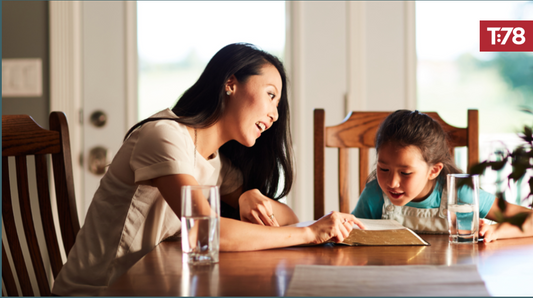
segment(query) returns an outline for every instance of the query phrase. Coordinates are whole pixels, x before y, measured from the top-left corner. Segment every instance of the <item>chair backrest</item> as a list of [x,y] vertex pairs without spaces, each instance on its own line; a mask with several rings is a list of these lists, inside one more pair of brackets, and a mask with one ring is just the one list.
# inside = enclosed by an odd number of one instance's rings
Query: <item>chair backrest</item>
[[[375,147],[375,136],[380,124],[392,112],[351,112],[339,125],[325,127],[325,111],[321,109],[314,109],[314,218],[317,219],[324,215],[325,211],[325,147],[339,148],[338,164],[339,168],[339,212],[351,212],[349,204],[349,185],[354,184],[349,178],[349,148],[359,148],[359,193],[364,189],[369,171],[369,149]],[[448,135],[448,143],[453,157],[455,147],[467,147],[468,155],[468,169],[479,161],[479,143],[478,110],[468,110],[468,123],[466,128],[460,128],[452,126],[443,121],[436,112],[424,112],[439,123]]]
[[[57,237],[52,214],[52,203],[50,190],[49,167],[53,168],[53,177],[58,218],[64,250],[67,255],[73,245],[77,234],[80,228],[76,206],[68,126],[65,114],[61,112],[51,112],[49,120],[50,130],[43,129],[29,115],[2,115],[2,217],[6,235],[4,242],[8,247],[14,268],[9,267],[7,249],[2,244],[2,275],[7,296],[51,296],[50,282],[46,272],[51,270],[45,267],[43,260],[48,258],[54,280],[63,265],[59,246],[61,242]],[[40,293],[34,293],[31,283],[30,275],[24,259],[24,254],[21,246],[28,248],[34,275]],[[34,156],[35,180],[29,180],[28,163],[33,160],[27,156]],[[25,237],[18,238],[15,220],[18,216],[21,219]],[[14,157],[16,174],[10,174],[7,157]],[[30,198],[30,181],[35,181],[37,198]],[[42,227],[46,245],[39,243],[37,235]],[[16,181],[16,196],[12,196],[11,181]],[[40,212],[40,216],[31,213],[37,208]],[[15,276],[22,293],[18,293]],[[20,208],[13,208],[17,200]],[[42,254],[41,251],[48,251],[48,256]],[[20,213],[14,210],[20,209]],[[34,221],[40,217],[40,221]]]

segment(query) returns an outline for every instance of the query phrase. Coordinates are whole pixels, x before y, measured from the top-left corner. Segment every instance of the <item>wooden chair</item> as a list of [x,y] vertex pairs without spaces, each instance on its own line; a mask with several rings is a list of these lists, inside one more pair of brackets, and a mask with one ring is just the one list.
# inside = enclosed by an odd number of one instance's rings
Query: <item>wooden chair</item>
[[[349,178],[349,161],[348,148],[359,148],[359,189],[361,193],[364,188],[369,171],[369,148],[375,147],[375,136],[380,124],[391,112],[351,112],[339,125],[325,127],[325,111],[321,109],[314,109],[314,218],[318,219],[325,214],[325,147],[339,148],[339,212],[351,212],[349,204],[349,185],[354,183]],[[447,133],[452,156],[454,155],[454,148],[466,146],[468,153],[468,168],[479,162],[479,143],[478,110],[468,110],[468,124],[466,128],[460,128],[452,126],[443,121],[437,113],[429,111],[425,113],[437,121]]]
[[[14,268],[9,267],[7,250],[2,244],[2,275],[7,296],[38,296],[51,296],[50,282],[46,272],[50,272],[50,268],[45,268],[43,259],[48,258],[54,279],[61,269],[63,265],[59,247],[60,243],[57,236],[52,215],[52,206],[49,185],[49,166],[52,166],[56,201],[63,246],[67,255],[74,243],[76,235],[80,229],[76,206],[68,126],[65,114],[61,112],[51,112],[49,121],[50,130],[43,129],[29,115],[2,115],[2,215],[6,238],[3,244],[7,242]],[[28,167],[29,155],[34,155],[35,167],[35,179],[37,198],[30,198]],[[26,265],[21,246],[27,246],[39,292],[34,293],[30,279],[30,274]],[[17,236],[17,229],[15,223],[15,217],[20,217],[24,228],[25,241]],[[46,244],[46,249],[37,241],[38,226],[42,227]],[[10,175],[8,164],[8,157],[15,157],[16,174]],[[12,198],[10,182],[16,180],[17,195]],[[32,215],[37,200],[41,221],[35,221],[37,215]],[[20,213],[14,211],[14,205],[17,200],[20,207]],[[15,273],[22,293],[17,292]],[[42,254],[41,251],[48,251],[48,256]]]

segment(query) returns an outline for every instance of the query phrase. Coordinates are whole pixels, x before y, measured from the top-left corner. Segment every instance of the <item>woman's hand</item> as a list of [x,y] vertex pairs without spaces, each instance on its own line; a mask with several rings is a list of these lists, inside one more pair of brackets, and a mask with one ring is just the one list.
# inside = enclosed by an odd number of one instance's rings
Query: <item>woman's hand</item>
[[310,243],[317,244],[322,243],[331,240],[337,243],[342,242],[349,234],[353,228],[354,224],[358,226],[362,229],[365,229],[364,225],[354,216],[351,214],[342,213],[334,211],[322,217],[309,227],[313,233],[315,239]]
[[280,226],[274,215],[273,200],[263,195],[260,191],[256,189],[252,189],[245,192],[240,196],[239,201],[239,205],[241,221],[253,223],[262,225],[279,227]]

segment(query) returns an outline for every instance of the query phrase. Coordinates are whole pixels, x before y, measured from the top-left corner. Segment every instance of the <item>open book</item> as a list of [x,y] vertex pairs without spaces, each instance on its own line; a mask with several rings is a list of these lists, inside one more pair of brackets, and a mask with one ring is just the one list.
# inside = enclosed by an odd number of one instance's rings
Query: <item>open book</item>
[[[426,246],[430,244],[424,240],[410,229],[401,225],[401,224],[394,220],[386,219],[359,219],[367,229],[361,230],[358,226],[354,225],[352,230],[347,238],[345,238],[343,242],[338,244],[348,245],[352,246],[357,245],[378,246],[379,245],[419,245]],[[291,225],[298,227],[304,227],[312,224],[316,221],[306,221]]]

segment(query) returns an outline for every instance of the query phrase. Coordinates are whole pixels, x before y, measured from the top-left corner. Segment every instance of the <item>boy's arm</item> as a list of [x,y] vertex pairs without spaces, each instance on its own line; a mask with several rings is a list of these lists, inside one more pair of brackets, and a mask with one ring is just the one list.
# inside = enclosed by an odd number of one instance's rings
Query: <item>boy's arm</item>
[[[505,212],[502,214],[506,217],[514,216],[520,213],[524,213],[528,214],[527,217],[522,226],[522,230],[518,227],[507,222],[496,225],[490,225],[482,223],[480,226],[480,233],[484,238],[484,242],[487,243],[499,239],[533,236],[533,213],[531,209],[511,203],[505,202],[506,205]],[[494,221],[498,221],[498,215],[501,211],[498,205],[498,198],[496,198],[493,203],[491,208],[486,217],[487,218]]]
[[361,196],[358,201],[356,205],[356,206],[352,212],[352,214],[358,218],[372,218],[369,206],[363,196]]
[[384,201],[383,202],[382,192],[377,183],[373,181],[367,184],[360,197],[352,213],[356,218],[381,219],[382,215],[382,208]]

